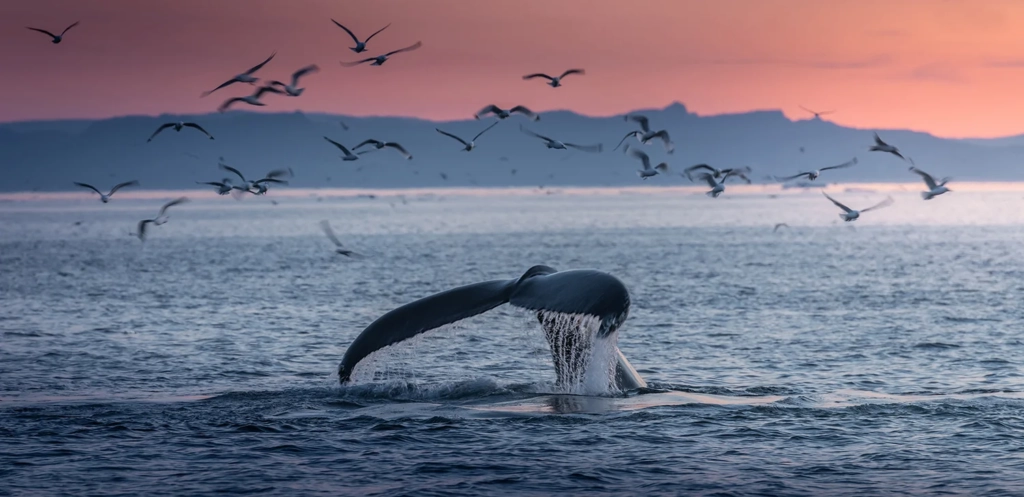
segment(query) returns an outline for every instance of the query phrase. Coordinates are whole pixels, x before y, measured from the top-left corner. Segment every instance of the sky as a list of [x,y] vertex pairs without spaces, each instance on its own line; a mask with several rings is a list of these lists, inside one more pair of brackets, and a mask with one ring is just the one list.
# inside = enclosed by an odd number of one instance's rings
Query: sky
[[[281,80],[302,66],[317,63],[322,70],[302,81],[307,91],[299,98],[268,96],[265,110],[408,116],[439,120],[465,119],[485,105],[526,105],[536,111],[566,109],[588,115],[605,116],[680,102],[700,116],[777,108],[793,119],[810,117],[799,106],[836,112],[823,117],[840,125],[871,129],[905,128],[953,138],[1010,136],[1024,133],[1024,0],[371,0],[31,0],[0,3],[0,121],[213,112],[225,98],[250,94],[252,87],[235,85],[202,99],[199,95],[277,52],[277,56],[256,75]],[[411,45],[422,40],[421,50],[396,55],[383,66],[343,67],[339,64]],[[566,77],[563,87],[553,89],[539,80],[522,81],[522,75],[535,72],[559,73],[567,68],[585,68],[587,75]],[[332,17],[363,37],[391,22],[391,26],[370,41],[367,54],[351,53],[352,40],[331,22]],[[81,21],[58,46],[27,26],[58,32],[75,21]]]

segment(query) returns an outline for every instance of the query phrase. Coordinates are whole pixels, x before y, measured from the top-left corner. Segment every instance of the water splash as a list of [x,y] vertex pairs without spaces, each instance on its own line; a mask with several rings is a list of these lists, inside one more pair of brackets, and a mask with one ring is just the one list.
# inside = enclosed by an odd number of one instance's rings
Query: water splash
[[561,393],[588,395],[599,395],[616,393],[615,374],[617,347],[617,333],[613,333],[606,337],[599,337],[602,323],[600,317],[583,314],[572,314],[542,311],[537,314],[550,346],[556,374],[556,388]]

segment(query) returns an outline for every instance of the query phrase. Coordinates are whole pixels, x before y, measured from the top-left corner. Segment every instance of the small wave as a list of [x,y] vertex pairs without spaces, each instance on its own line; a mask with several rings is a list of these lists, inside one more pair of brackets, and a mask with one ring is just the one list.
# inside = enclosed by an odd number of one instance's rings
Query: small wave
[[949,349],[960,348],[960,345],[944,343],[942,342],[924,342],[913,346],[914,348],[927,349]]

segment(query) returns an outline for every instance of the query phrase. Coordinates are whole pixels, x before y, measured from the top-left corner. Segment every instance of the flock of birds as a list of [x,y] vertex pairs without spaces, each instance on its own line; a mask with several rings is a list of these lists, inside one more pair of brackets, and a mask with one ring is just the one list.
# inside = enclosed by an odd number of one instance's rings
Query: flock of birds
[[[258,64],[236,75],[212,89],[201,93],[201,98],[236,84],[246,84],[257,87],[250,95],[225,99],[216,110],[224,112],[237,104],[266,106],[262,99],[267,93],[299,98],[305,90],[299,85],[302,78],[320,71],[316,64],[303,67],[292,73],[289,83],[271,79],[262,85],[255,85],[262,79],[254,75],[276,57],[276,52]],[[667,154],[674,154],[675,147],[666,129],[653,130],[647,116],[631,114],[623,118],[639,127],[625,134],[616,147],[640,162],[642,167],[636,173],[643,180],[659,175],[670,174],[668,162],[661,162],[653,167],[650,155],[626,142],[633,137],[641,146],[661,142]],[[291,169],[270,171],[258,180],[247,180],[241,171],[224,163],[221,156],[220,168],[238,177],[239,184],[227,176],[220,181],[196,182],[203,185],[214,186],[219,195],[266,195],[270,184],[288,184],[284,178],[293,176]],[[707,164],[698,164],[685,169],[681,174],[692,182],[700,181],[708,185],[707,195],[715,199],[725,192],[727,179],[737,178],[750,184],[751,167],[718,169]],[[438,133],[459,142],[465,152],[476,150],[478,139],[502,121],[517,113],[532,121],[540,121],[540,116],[521,104],[505,109],[492,104],[484,107],[473,116],[478,120],[489,115],[498,119],[468,140],[436,127]],[[875,132],[874,143],[868,150],[890,154],[910,164],[909,170],[922,178],[928,189],[921,195],[925,201],[950,191],[946,185],[950,178],[936,179],[920,169],[896,147],[885,142]],[[370,138],[350,148],[324,135],[325,140],[339,150],[343,161],[354,161],[369,152],[392,149],[409,161],[414,156],[399,143]],[[524,134],[541,140],[547,148],[562,150],[573,149],[597,154],[603,151],[603,144],[578,144],[566,142],[537,133],[520,124],[519,128]],[[168,221],[167,210],[189,200],[183,197],[165,203],[155,218],[140,220],[135,235],[144,242],[148,225],[159,226]],[[349,62],[340,62],[343,67],[352,67],[367,63],[379,67],[396,55],[417,50],[423,45],[418,41],[411,45],[376,56]],[[857,220],[861,214],[893,204],[891,196],[873,206],[858,210],[850,208],[823,192],[824,196],[842,211],[840,217],[847,222]],[[811,182],[827,171],[852,167],[859,163],[856,157],[844,163],[774,179],[783,182],[805,177]],[[542,73],[524,75],[523,80],[544,79],[551,88],[561,88],[566,76],[587,74],[584,69],[573,68],[554,76]],[[168,128],[180,132],[188,127],[214,140],[213,136],[197,122],[166,122],[155,130],[146,142],[151,141]],[[330,20],[348,34],[356,45],[349,49],[358,54],[366,52],[369,41],[388,28],[390,23],[361,40],[349,29],[335,20]],[[115,186],[106,194],[90,184],[76,182],[75,185],[95,191],[104,204],[121,188],[139,186],[138,181],[128,181]],[[327,222],[323,221],[321,226],[327,236],[338,247],[337,252],[344,255],[355,254],[343,247]],[[66,33],[80,23],[75,22],[56,35],[46,30],[32,27],[27,28],[48,35],[54,44],[62,43]],[[800,106],[816,118],[835,111],[818,112]],[[780,223],[773,229],[778,230],[785,223]]]

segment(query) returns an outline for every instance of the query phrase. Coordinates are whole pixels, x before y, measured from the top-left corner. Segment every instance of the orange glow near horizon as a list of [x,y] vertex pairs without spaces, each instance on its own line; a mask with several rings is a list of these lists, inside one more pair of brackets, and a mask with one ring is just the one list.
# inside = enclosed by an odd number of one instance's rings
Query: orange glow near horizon
[[[676,100],[702,115],[780,108],[792,119],[809,117],[799,106],[836,111],[825,118],[851,128],[909,128],[947,137],[993,137],[1024,133],[1024,99],[1015,98],[1024,81],[1024,10],[1024,3],[1002,0],[838,0],[823,2],[792,0],[643,0],[632,3],[608,0],[492,0],[472,3],[462,0],[346,2],[310,0],[287,3],[270,0],[207,2],[202,0],[81,2],[73,0],[37,0],[0,5],[0,40],[7,50],[0,52],[0,67],[6,68],[0,87],[8,104],[0,107],[0,121],[69,118],[98,118],[130,114],[211,113],[224,98],[247,94],[252,88],[230,87],[202,100],[198,95],[277,51],[279,55],[258,75],[279,80],[308,63],[320,64],[322,71],[304,81],[308,91],[299,98],[268,98],[266,111],[326,112],[355,115],[404,115],[439,120],[465,119],[485,104],[526,105],[538,111],[566,109],[589,115],[613,115],[640,108],[662,107]],[[339,63],[403,47],[422,39],[420,51],[398,55],[382,67],[341,67]],[[586,68],[586,76],[569,76],[563,88],[553,89],[538,81],[523,81],[520,76],[534,71],[557,73],[572,67]],[[369,42],[369,53],[353,54],[349,37],[329,21],[333,17],[364,37],[390,22],[392,26]],[[81,19],[59,46],[25,26],[57,30]]]

